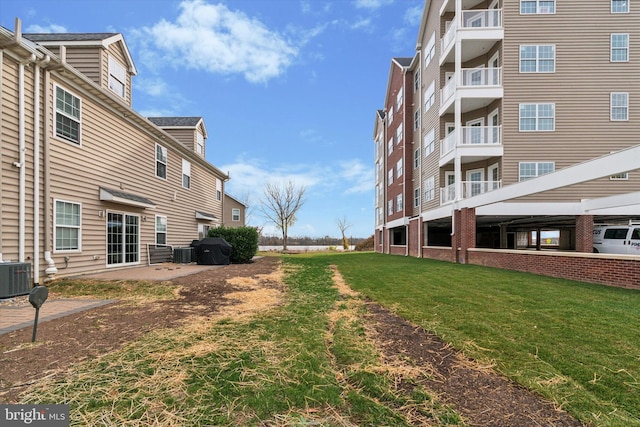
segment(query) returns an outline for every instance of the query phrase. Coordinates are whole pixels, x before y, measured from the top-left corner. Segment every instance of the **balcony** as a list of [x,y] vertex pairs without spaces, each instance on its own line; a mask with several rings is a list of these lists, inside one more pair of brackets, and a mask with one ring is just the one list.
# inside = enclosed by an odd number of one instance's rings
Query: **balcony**
[[460,98],[463,99],[462,108],[462,113],[484,107],[495,100],[503,97],[502,76],[502,67],[491,67],[489,68],[466,68],[461,70],[462,75],[458,87],[457,78],[457,74],[451,75],[449,79],[440,91],[440,115],[454,112],[454,107],[455,95],[459,93]]
[[439,163],[440,167],[453,162],[457,154],[461,157],[463,163],[473,162],[493,157],[499,157],[503,155],[503,149],[501,133],[501,126],[463,126],[461,129],[461,136],[459,144],[457,141],[457,136],[456,132],[452,132],[445,138],[440,141],[440,158]]
[[504,32],[502,24],[503,15],[501,9],[474,9],[462,11],[462,17],[459,28],[456,21],[447,21],[445,24],[446,31],[441,40],[441,46],[439,63],[441,65],[447,62],[453,62],[455,59],[454,51],[456,36],[463,42],[462,47],[461,58],[463,62],[467,61],[478,56],[487,50],[496,42],[504,39]]
[[[462,199],[468,198],[495,190],[501,188],[501,181],[462,181]],[[441,188],[441,205],[444,204],[451,203],[456,200],[456,184],[452,184],[448,186]]]

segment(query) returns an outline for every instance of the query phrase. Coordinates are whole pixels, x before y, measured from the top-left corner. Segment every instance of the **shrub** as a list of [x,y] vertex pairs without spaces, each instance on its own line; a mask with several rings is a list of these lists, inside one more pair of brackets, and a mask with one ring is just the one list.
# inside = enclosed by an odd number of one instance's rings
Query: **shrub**
[[373,251],[374,249],[374,237],[373,235],[368,238],[358,243],[355,247],[355,251]]
[[221,226],[219,227],[210,229],[208,233],[208,237],[220,237],[227,241],[232,247],[230,258],[230,262],[235,264],[242,263],[248,263],[256,254],[258,250],[258,233],[255,228],[246,226],[242,227],[227,227]]

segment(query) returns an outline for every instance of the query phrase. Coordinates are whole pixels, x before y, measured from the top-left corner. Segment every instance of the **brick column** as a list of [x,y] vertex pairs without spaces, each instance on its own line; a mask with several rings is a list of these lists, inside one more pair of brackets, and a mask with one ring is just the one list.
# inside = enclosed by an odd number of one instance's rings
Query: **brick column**
[[575,248],[576,252],[584,252],[589,253],[593,252],[593,215],[580,215],[576,217],[576,241]]
[[476,247],[476,229],[475,208],[463,208],[463,209],[455,211],[452,219],[454,226],[454,234],[452,237],[452,250],[454,254],[456,262],[461,263],[467,263],[467,249]]

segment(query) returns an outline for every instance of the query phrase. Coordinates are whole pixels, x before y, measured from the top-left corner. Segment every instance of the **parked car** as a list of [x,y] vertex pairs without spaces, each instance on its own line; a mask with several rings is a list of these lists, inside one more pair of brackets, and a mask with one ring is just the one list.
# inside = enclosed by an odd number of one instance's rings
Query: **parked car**
[[593,252],[596,253],[640,255],[640,222],[631,222],[627,225],[598,225],[594,227],[593,234]]

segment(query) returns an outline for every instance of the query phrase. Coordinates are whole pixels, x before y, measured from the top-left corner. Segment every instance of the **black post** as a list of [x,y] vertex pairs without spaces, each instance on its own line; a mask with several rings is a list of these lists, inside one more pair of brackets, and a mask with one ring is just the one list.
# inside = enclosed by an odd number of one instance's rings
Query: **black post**
[[48,296],[48,288],[45,286],[40,286],[36,284],[29,294],[29,301],[34,308],[36,309],[36,313],[34,322],[34,326],[32,338],[32,342],[35,342],[39,314],[39,310],[42,305],[46,300]]
[[35,342],[37,330],[38,321],[39,313],[39,307],[37,307],[36,310],[35,318],[34,323],[32,338],[32,343]]

